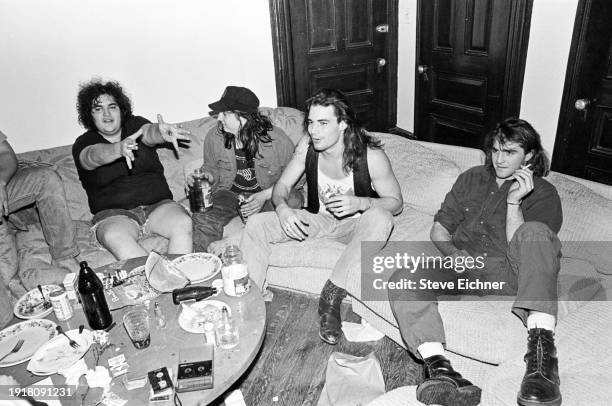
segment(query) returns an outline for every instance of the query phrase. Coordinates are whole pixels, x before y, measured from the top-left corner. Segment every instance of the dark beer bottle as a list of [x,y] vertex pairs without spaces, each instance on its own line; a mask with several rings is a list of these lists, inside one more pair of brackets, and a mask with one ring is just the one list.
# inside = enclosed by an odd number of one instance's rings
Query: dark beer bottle
[[112,322],[112,317],[106,299],[102,282],[88,265],[86,261],[80,262],[80,270],[78,284],[78,290],[81,298],[83,309],[89,325],[92,330],[102,330],[108,327]]

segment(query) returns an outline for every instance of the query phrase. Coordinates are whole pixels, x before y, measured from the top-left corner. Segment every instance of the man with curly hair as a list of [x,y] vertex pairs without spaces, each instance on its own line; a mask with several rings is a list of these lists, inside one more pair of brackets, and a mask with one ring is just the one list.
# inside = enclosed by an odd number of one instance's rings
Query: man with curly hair
[[138,242],[139,237],[152,232],[169,239],[168,254],[188,254],[192,249],[191,218],[179,204],[172,200],[172,195],[164,175],[164,169],[157,155],[156,146],[170,142],[178,154],[178,141],[189,139],[188,132],[175,125],[164,122],[161,115],[157,115],[158,123],[154,124],[142,117],[133,115],[131,102],[119,83],[111,81],[105,83],[97,78],[81,85],[77,100],[79,122],[88,130],[73,143],[72,152],[80,180],[87,194],[90,208],[93,215],[93,231],[98,241],[119,260],[147,255],[147,251]]
[[[209,104],[212,114],[217,117],[218,126],[210,131],[204,140],[203,151],[204,164],[202,168],[209,181],[213,183],[212,209],[202,213],[193,213],[193,229],[194,251],[215,251],[210,244],[221,239],[223,234],[223,227],[240,213],[244,219],[258,212],[274,210],[270,201],[273,186],[288,163],[294,150],[294,145],[281,128],[273,126],[269,118],[258,111],[259,99],[250,89],[243,87],[227,86],[219,101]],[[301,200],[295,191],[292,195],[292,205],[301,207]],[[238,209],[239,195],[243,195],[246,199]]]
[[[383,249],[393,227],[393,216],[401,212],[403,203],[400,187],[391,166],[390,162],[379,141],[366,132],[357,119],[354,109],[344,94],[336,89],[320,89],[306,103],[307,113],[304,120],[304,127],[307,133],[298,143],[293,157],[274,188],[272,197],[276,213],[261,213],[249,219],[240,244],[252,278],[262,289],[265,282],[272,244],[294,240],[301,241],[308,239],[333,239],[347,244],[321,292],[318,309],[320,318],[319,337],[325,342],[332,345],[336,344],[342,336],[340,306],[347,293],[345,288],[352,271],[360,267],[362,241],[373,241],[377,249]],[[306,177],[308,203],[306,210],[295,210],[288,205],[289,190],[304,173]]]

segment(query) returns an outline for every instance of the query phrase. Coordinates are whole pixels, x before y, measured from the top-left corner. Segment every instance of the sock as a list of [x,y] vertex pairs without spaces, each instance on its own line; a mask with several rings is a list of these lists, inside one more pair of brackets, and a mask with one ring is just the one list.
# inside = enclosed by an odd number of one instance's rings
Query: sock
[[527,328],[529,329],[538,328],[542,328],[550,331],[554,331],[556,323],[556,319],[555,316],[545,313],[533,311],[529,315],[527,319]]
[[417,350],[423,359],[428,358],[435,355],[445,355],[445,350],[441,343],[437,342],[426,342],[418,346]]

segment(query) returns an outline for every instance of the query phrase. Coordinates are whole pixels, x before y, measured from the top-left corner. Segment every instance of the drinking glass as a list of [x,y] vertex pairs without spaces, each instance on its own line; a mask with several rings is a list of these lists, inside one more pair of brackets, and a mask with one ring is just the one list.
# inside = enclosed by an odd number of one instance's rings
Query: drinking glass
[[147,348],[150,344],[150,327],[148,311],[143,307],[135,307],[135,308],[125,313],[123,319],[124,326],[135,348],[140,349]]

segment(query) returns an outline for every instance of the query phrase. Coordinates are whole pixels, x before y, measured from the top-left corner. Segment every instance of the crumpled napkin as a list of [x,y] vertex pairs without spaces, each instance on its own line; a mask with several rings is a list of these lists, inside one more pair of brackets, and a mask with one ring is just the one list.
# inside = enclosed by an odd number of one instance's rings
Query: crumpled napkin
[[343,321],[342,324],[342,330],[347,340],[351,342],[358,342],[375,341],[379,340],[384,337],[384,334],[379,331],[369,324],[366,320],[362,318],[360,324]]
[[88,369],[84,359],[80,358],[77,362],[65,368],[58,370],[57,372],[62,375],[66,378],[66,385],[73,385],[78,386],[79,379],[82,375],[87,373]]
[[165,257],[154,251],[151,251],[145,264],[145,275],[150,285],[159,292],[170,292],[175,289],[182,288],[188,285],[190,281],[184,274]]
[[102,366],[96,366],[95,370],[90,370],[85,373],[87,381],[89,387],[98,387],[103,388],[104,393],[108,392],[110,388],[110,383],[112,379],[107,368]]

